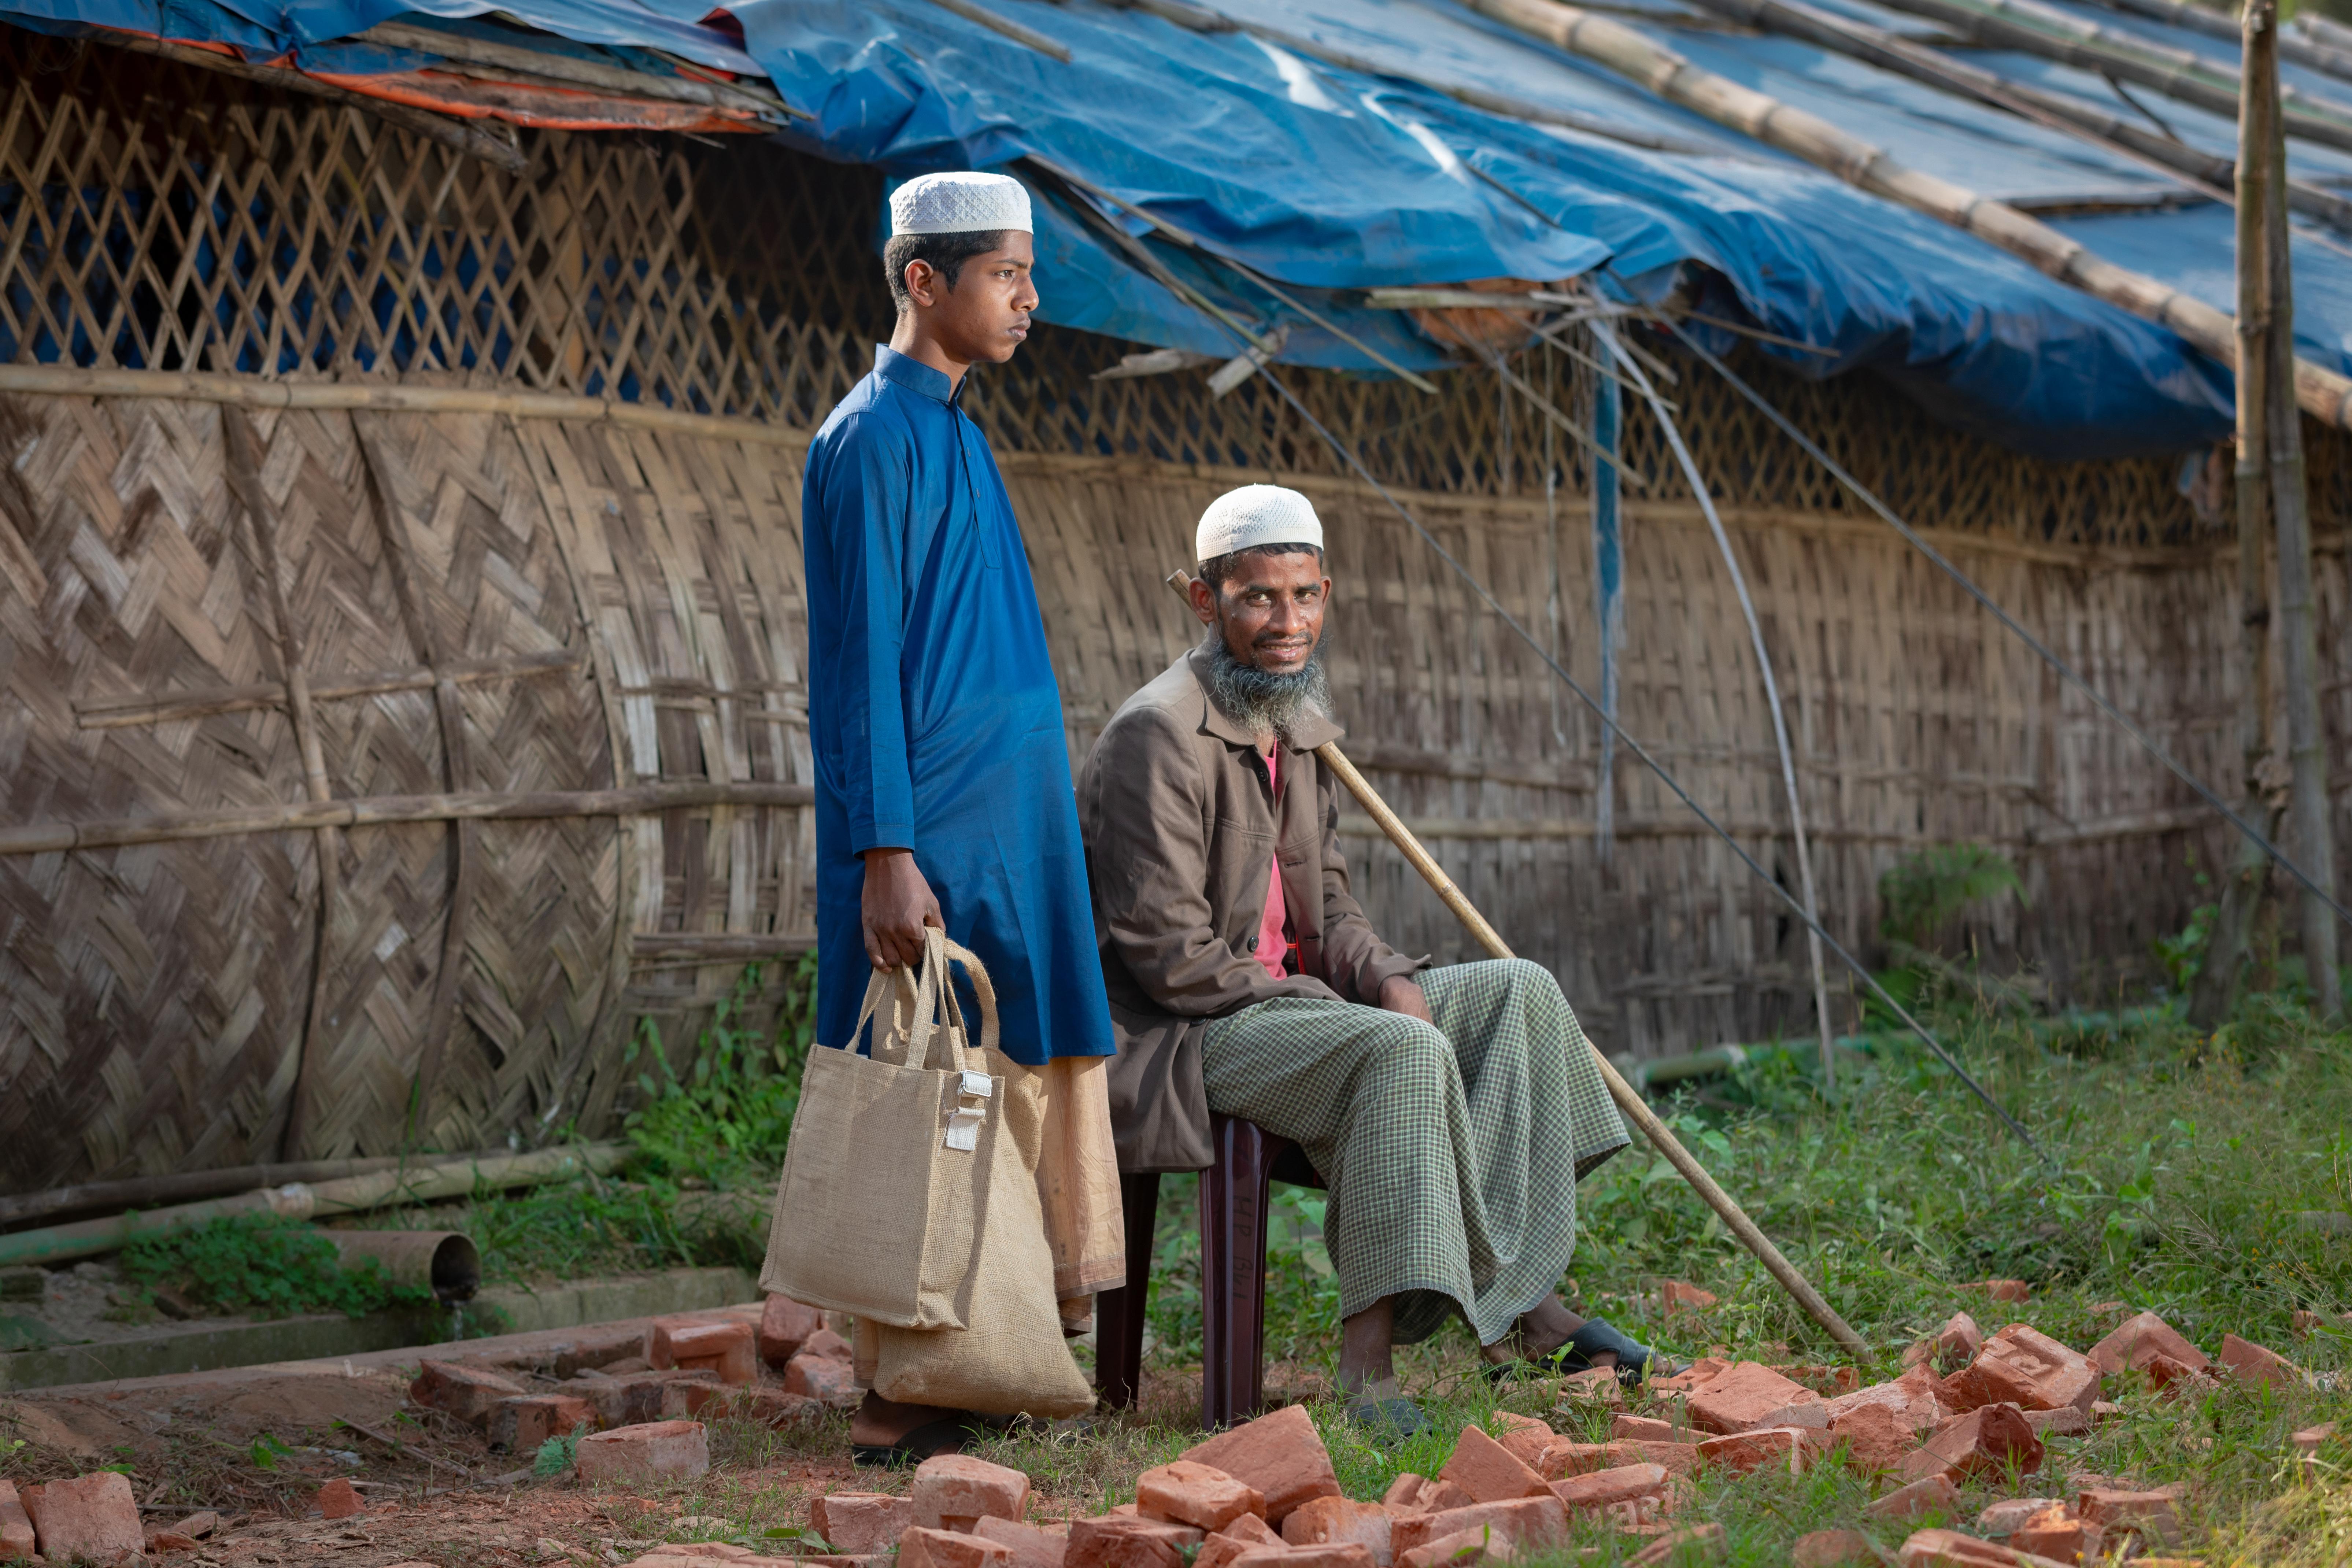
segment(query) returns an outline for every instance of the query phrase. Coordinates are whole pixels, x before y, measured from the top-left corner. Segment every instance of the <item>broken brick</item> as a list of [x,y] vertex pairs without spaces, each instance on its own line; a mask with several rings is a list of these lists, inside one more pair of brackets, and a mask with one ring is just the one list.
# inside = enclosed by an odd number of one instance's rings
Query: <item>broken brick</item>
[[2003,1473],[2011,1468],[2027,1475],[2039,1469],[2043,1458],[2042,1445],[2016,1405],[2005,1403],[1982,1406],[1947,1424],[1905,1460],[1902,1473],[1911,1480],[1946,1472],[1961,1480]]
[[709,1469],[707,1429],[698,1421],[672,1420],[623,1427],[581,1436],[575,1451],[575,1465],[583,1481],[628,1484],[698,1479]]
[[2242,1339],[2233,1333],[2224,1333],[2219,1360],[2242,1382],[2281,1387],[2298,1386],[2302,1381],[2298,1371],[2284,1358],[2263,1346]]
[[493,1405],[501,1399],[524,1394],[525,1390],[511,1379],[482,1368],[446,1362],[427,1360],[421,1363],[419,1373],[410,1385],[409,1399],[419,1406],[439,1410],[460,1420],[480,1425],[486,1421]]
[[1178,1548],[1181,1527],[1116,1514],[1101,1518],[1073,1521],[1065,1556],[1065,1568],[1183,1568]]
[[1400,1561],[1418,1547],[1465,1529],[1487,1527],[1520,1546],[1550,1545],[1564,1538],[1567,1514],[1559,1500],[1547,1490],[1541,1496],[1470,1505],[1438,1512],[1398,1517],[1392,1528],[1392,1550]]
[[802,1345],[800,1353],[847,1363],[854,1360],[854,1348],[845,1337],[829,1325],[816,1330]]
[[1852,1565],[1869,1565],[1874,1568],[1880,1560],[1874,1543],[1859,1531],[1848,1530],[1817,1531],[1800,1537],[1791,1548],[1789,1561],[1792,1568],[1848,1568]]
[[1030,1478],[1023,1471],[959,1453],[938,1455],[922,1462],[916,1469],[910,1493],[915,1528],[968,1531],[979,1517],[994,1517],[1017,1520],[1024,1516],[1031,1486]]
[[327,1481],[320,1487],[314,1497],[314,1502],[324,1519],[340,1520],[354,1517],[366,1511],[366,1504],[348,1479],[338,1477]]
[[1462,1487],[1450,1481],[1433,1479],[1426,1482],[1416,1503],[1421,1511],[1433,1513],[1473,1506],[1475,1501]]
[[1143,1471],[1136,1480],[1136,1500],[1142,1513],[1213,1531],[1244,1514],[1263,1515],[1265,1508],[1263,1494],[1222,1470],[1192,1461],[1180,1460]]
[[902,1532],[898,1544],[898,1568],[1007,1568],[1012,1557],[1011,1548],[1003,1543],[969,1533],[911,1525]]
[[1957,1516],[1960,1505],[1958,1489],[1948,1475],[1939,1472],[1899,1488],[1871,1503],[1865,1510],[1872,1518],[1907,1521],[1933,1513],[1948,1517]]
[[1439,1473],[1439,1479],[1460,1486],[1475,1502],[1490,1502],[1538,1495],[1545,1489],[1544,1479],[1536,1470],[1475,1425],[1464,1426],[1451,1457]]
[[2010,1536],[2009,1544],[2015,1550],[2068,1563],[2097,1558],[2103,1533],[2099,1526],[2084,1521],[2070,1508],[2062,1503],[2040,1510],[2021,1521]]
[[1052,1533],[1017,1521],[985,1515],[976,1520],[971,1531],[973,1535],[1005,1546],[1012,1555],[1001,1568],[1064,1568],[1067,1542],[1066,1534]]
[[740,1321],[714,1321],[675,1318],[655,1320],[646,1333],[646,1358],[656,1369],[709,1369],[723,1382],[734,1385],[752,1382],[758,1372],[755,1326]]
[[1561,1377],[1556,1384],[1562,1404],[1618,1405],[1623,1404],[1624,1389],[1613,1366],[1592,1368]]
[[1719,1561],[1727,1550],[1727,1531],[1717,1522],[1672,1529],[1627,1560],[1627,1568],[1658,1568],[1668,1563],[1685,1564],[1702,1560]]
[[[1179,1457],[1219,1469],[1256,1489],[1265,1497],[1266,1521],[1276,1527],[1290,1511],[1315,1497],[1342,1494],[1327,1448],[1304,1406],[1289,1406],[1219,1433]],[[1092,1568],[1086,1564],[1072,1564],[1070,1568]]]
[[1983,1337],[1972,1316],[1963,1311],[1957,1312],[1940,1327],[1933,1340],[1934,1352],[1945,1366],[1958,1366],[1973,1361],[1982,1349]]
[[1717,1296],[1686,1281],[1669,1279],[1662,1287],[1663,1308],[1665,1315],[1671,1316],[1679,1311],[1702,1312],[1719,1304]]
[[1837,1397],[1858,1391],[1861,1386],[1859,1372],[1854,1367],[1804,1363],[1772,1366],[1773,1370],[1827,1399]]
[[773,1428],[781,1429],[813,1418],[821,1406],[817,1401],[777,1389],[761,1387],[746,1390],[735,1402],[736,1412],[745,1418]]
[[1381,1500],[1382,1507],[1419,1510],[1417,1499],[1426,1482],[1424,1478],[1414,1472],[1402,1472],[1391,1482]]
[[1235,1519],[1222,1530],[1209,1535],[1194,1557],[1192,1568],[1222,1568],[1243,1552],[1255,1547],[1285,1544],[1284,1538],[1276,1532],[1256,1514],[1244,1514]]
[[1662,1496],[1668,1483],[1668,1470],[1656,1463],[1641,1463],[1596,1471],[1551,1483],[1549,1489],[1571,1515],[1580,1510],[1603,1510],[1610,1505],[1641,1498]]
[[1179,1548],[1197,1547],[1205,1541],[1207,1533],[1197,1527],[1153,1518],[1143,1513],[1136,1503],[1130,1502],[1114,1508],[1101,1517],[1150,1526],[1158,1538],[1165,1540]]
[[870,1555],[888,1552],[914,1521],[914,1506],[911,1498],[887,1495],[842,1492],[818,1496],[811,1504],[810,1529],[836,1552],[850,1555]]
[[781,1372],[811,1337],[824,1328],[823,1313],[817,1309],[782,1295],[769,1294],[765,1299],[755,1341],[760,1360]]
[[1516,1543],[1507,1537],[1481,1526],[1458,1531],[1412,1550],[1399,1560],[1402,1568],[1470,1568],[1476,1563],[1508,1562],[1516,1553]]
[[2019,1553],[2007,1546],[1950,1530],[1932,1529],[1917,1531],[1905,1541],[1897,1554],[1901,1568],[2015,1568],[2024,1561]]
[[2042,1437],[2084,1436],[2092,1430],[2091,1416],[2078,1407],[2070,1405],[2055,1410],[2024,1410],[2024,1415],[2036,1435]]
[[1680,1443],[1694,1441],[1688,1428],[1665,1420],[1621,1413],[1612,1416],[1611,1438]]
[[1492,1419],[1499,1429],[1494,1436],[1500,1445],[1532,1468],[1540,1469],[1540,1453],[1558,1436],[1550,1426],[1540,1418],[1499,1411]]
[[2005,1536],[2012,1532],[2029,1518],[2050,1508],[2063,1505],[2063,1500],[2052,1498],[2007,1499],[1990,1504],[1979,1512],[1976,1523],[1979,1531],[1989,1536]]
[[2193,1370],[2203,1370],[2209,1363],[2205,1354],[2178,1332],[2158,1313],[2145,1310],[2117,1326],[2087,1352],[2087,1359],[2104,1373],[2116,1374],[2142,1368],[2147,1359],[2160,1353]]
[[501,1399],[490,1408],[488,1423],[488,1442],[493,1449],[521,1453],[535,1453],[545,1441],[594,1424],[596,1412],[587,1400],[564,1394],[528,1394]]
[[1341,1496],[1313,1499],[1286,1517],[1279,1535],[1282,1542],[1296,1546],[1353,1542],[1366,1548],[1377,1568],[1387,1568],[1392,1560],[1392,1531],[1397,1515],[1385,1506],[1356,1502]]
[[1761,1424],[1766,1417],[1792,1405],[1817,1402],[1819,1397],[1810,1390],[1757,1363],[1742,1361],[1690,1394],[1687,1405],[1692,1426],[1723,1436],[1748,1430]]
[[1994,1335],[1970,1364],[1947,1380],[1948,1402],[1961,1411],[2006,1402],[2025,1409],[2055,1409],[2073,1405],[2087,1414],[2098,1392],[2100,1372],[2087,1358],[2026,1324],[2011,1323]]
[[1834,1433],[1842,1417],[1866,1405],[1882,1405],[1893,1412],[1901,1425],[1914,1433],[1930,1431],[1953,1414],[1943,1404],[1939,1392],[1941,1385],[1931,1369],[1917,1365],[1893,1381],[1873,1384],[1829,1401],[1825,1408]]
[[2289,1439],[2292,1446],[2305,1455],[2315,1455],[2320,1446],[2335,1434],[2337,1428],[2337,1423],[2328,1422],[2293,1433]]
[[784,1379],[784,1391],[811,1398],[837,1408],[851,1408],[861,1401],[852,1365],[849,1361],[815,1353],[805,1348],[787,1364]]
[[1896,1471],[1916,1444],[1916,1433],[1885,1405],[1861,1405],[1832,1422],[1830,1430],[1832,1441],[1844,1443],[1848,1468],[1864,1476]]
[[1993,1302],[2023,1303],[2030,1300],[2030,1288],[2027,1282],[2016,1279],[1990,1279],[1961,1284],[1958,1289],[1984,1291]]
[[23,1505],[14,1482],[0,1479],[0,1561],[14,1561],[30,1558],[36,1553],[36,1536],[32,1522]]
[[73,1479],[22,1488],[18,1496],[33,1527],[40,1556],[58,1564],[84,1559],[110,1563],[125,1552],[141,1552],[145,1542],[130,1479],[116,1471],[100,1471]]
[[1356,1542],[1330,1542],[1308,1545],[1258,1546],[1248,1549],[1232,1560],[1233,1568],[1373,1568],[1369,1550]]
[[1555,1481],[1570,1477],[1632,1464],[1656,1463],[1676,1475],[1693,1474],[1700,1468],[1697,1447],[1694,1442],[1661,1442],[1640,1439],[1621,1439],[1603,1444],[1557,1442],[1547,1448],[1541,1471],[1549,1480]]
[[1768,1468],[1801,1474],[1807,1466],[1810,1448],[1805,1429],[1785,1426],[1756,1429],[1711,1438],[1696,1446],[1702,1467],[1721,1468],[1738,1474]]
[[667,1392],[671,1384],[684,1381],[714,1382],[707,1373],[656,1372],[649,1369],[616,1376],[574,1378],[563,1386],[562,1394],[586,1400],[593,1409],[599,1424],[607,1427],[644,1424],[673,1417]]
[[2128,1527],[2168,1541],[2177,1538],[2179,1531],[2176,1506],[2178,1489],[2140,1491],[2093,1488],[2079,1491],[2075,1511],[2086,1521],[2112,1529]]

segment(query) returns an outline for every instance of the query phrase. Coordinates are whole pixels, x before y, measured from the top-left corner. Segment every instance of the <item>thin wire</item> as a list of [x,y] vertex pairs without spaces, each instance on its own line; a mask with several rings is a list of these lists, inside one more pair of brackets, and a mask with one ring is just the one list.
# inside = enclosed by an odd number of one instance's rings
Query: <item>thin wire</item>
[[[1752,872],[1760,883],[1815,934],[2027,1148],[2047,1162],[2048,1157],[2025,1129],[1850,952],[1720,824],[1700,805],[1657,758],[1619,724],[1467,567],[1461,563],[1366,466],[1352,447],[1340,440],[1314,415],[1270,366],[1264,376],[1299,417],[1440,557],[1551,671]],[[1079,204],[1082,215],[1121,241],[1129,237],[1092,207]],[[1139,243],[1133,245],[1150,271],[1165,271]],[[1211,317],[1238,338],[1246,336],[1219,314]]]
[[1949,561],[1713,353],[1709,353],[1671,319],[1660,317],[1664,325],[1916,549],[1922,552],[2008,629],[2217,812],[2345,921],[2352,924],[2352,914],[2270,838],[2230,807],[2219,795]]

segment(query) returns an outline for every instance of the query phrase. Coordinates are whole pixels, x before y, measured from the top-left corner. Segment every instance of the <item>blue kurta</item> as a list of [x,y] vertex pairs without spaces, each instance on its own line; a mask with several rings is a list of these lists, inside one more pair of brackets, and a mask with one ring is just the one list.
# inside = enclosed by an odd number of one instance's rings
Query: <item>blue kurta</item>
[[939,370],[880,346],[874,369],[833,412],[810,447],[804,473],[803,515],[810,641],[810,728],[815,763],[819,1043],[848,1045],[871,971],[862,937],[863,850],[908,847],[939,901],[948,935],[981,957],[997,988],[1004,1052],[1019,1062],[1114,1054],[1058,697],[1023,540],[990,448]]

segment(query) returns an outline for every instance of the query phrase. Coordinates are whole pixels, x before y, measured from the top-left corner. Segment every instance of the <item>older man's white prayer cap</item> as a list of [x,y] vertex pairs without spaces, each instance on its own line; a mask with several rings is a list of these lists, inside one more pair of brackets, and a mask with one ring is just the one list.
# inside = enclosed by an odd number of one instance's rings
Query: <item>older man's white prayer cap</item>
[[966,171],[919,175],[899,186],[890,196],[893,237],[1008,230],[1033,231],[1029,193],[1019,181],[1006,175]]
[[1240,551],[1276,544],[1307,545],[1321,549],[1324,540],[1322,527],[1309,499],[1296,490],[1278,486],[1255,484],[1235,489],[1217,498],[1203,513],[1196,532],[1196,561],[1202,563]]

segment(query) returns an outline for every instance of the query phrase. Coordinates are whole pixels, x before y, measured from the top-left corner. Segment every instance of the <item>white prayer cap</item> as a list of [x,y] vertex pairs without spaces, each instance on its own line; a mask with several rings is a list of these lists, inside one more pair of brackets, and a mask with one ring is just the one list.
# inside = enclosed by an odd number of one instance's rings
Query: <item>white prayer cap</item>
[[1320,550],[1324,542],[1323,530],[1310,500],[1298,491],[1279,486],[1254,484],[1230,490],[1212,502],[1201,519],[1196,534],[1196,561],[1202,563],[1239,551],[1276,544],[1311,545]]
[[1018,180],[1001,174],[967,171],[924,174],[902,184],[889,197],[893,237],[1007,230],[1033,231],[1029,193]]

